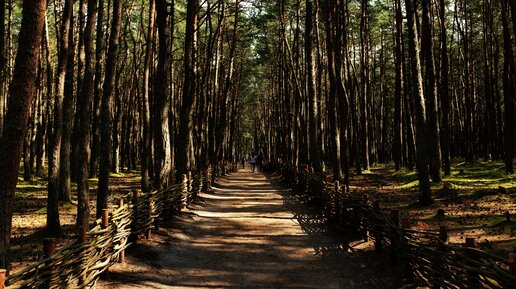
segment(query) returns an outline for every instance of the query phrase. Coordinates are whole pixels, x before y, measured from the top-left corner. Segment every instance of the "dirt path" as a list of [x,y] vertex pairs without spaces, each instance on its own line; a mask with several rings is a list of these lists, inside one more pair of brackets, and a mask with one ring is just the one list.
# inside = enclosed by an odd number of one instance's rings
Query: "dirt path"
[[126,264],[112,267],[109,280],[99,282],[98,288],[388,288],[376,278],[371,268],[379,266],[369,262],[375,258],[365,258],[361,255],[347,253],[334,238],[320,228],[319,221],[304,215],[302,206],[290,193],[280,192],[273,178],[244,170],[225,177],[208,193],[201,195],[187,213],[183,213],[167,228],[162,228],[149,240],[144,240],[131,250]]

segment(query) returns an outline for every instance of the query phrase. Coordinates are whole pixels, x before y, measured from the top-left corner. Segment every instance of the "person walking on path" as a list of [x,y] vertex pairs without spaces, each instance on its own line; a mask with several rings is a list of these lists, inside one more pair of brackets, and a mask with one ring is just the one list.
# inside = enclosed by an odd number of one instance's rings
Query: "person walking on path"
[[251,171],[254,173],[255,171],[257,159],[258,158],[254,155],[253,154],[250,160],[251,167]]

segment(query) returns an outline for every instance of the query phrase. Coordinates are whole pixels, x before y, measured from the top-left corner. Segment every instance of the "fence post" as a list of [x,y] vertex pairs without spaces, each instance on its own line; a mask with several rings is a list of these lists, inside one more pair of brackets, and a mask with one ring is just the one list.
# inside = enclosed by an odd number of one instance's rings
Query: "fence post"
[[[480,288],[480,280],[478,274],[475,273],[470,270],[467,271],[469,271],[467,276],[468,282],[472,284],[474,288]],[[477,244],[475,238],[471,237],[467,237],[465,242],[465,246],[469,248],[476,248],[477,246]]]
[[399,229],[399,221],[400,223],[399,216],[399,210],[390,210],[390,218],[394,225],[391,229],[391,261],[395,263],[397,263],[398,259],[397,253],[398,249],[399,235],[398,237]]
[[338,203],[339,198],[338,197],[339,190],[340,186],[340,182],[338,181],[339,180],[335,181],[335,189],[332,193],[331,191],[331,205],[332,211],[331,213],[333,217],[335,223],[340,224],[341,224],[340,219],[340,215]]
[[447,227],[445,226],[440,226],[439,231],[439,236],[440,242],[441,240],[443,244],[447,244],[449,239]]
[[192,197],[193,187],[193,175],[191,171],[188,171],[187,178],[188,176],[188,202],[190,202]]
[[188,198],[188,179],[186,174],[182,174],[182,186],[181,193],[182,205],[181,209],[186,207],[187,206]]
[[[79,242],[84,246],[87,242],[87,232],[85,227],[80,227],[78,228]],[[87,278],[87,274],[85,270],[87,268],[81,268],[84,270],[82,274],[80,275],[79,280],[79,285],[85,285]],[[87,251],[87,248],[83,248],[82,252],[81,253],[82,256],[80,257],[84,257],[84,255]],[[82,266],[85,264],[83,263],[80,265]]]
[[[101,228],[103,229],[107,229],[109,226],[109,210],[107,209],[102,209],[102,217]],[[108,265],[102,275],[106,278],[109,278],[109,274],[108,269],[109,269],[109,265]],[[109,248],[107,247],[104,252],[104,258],[107,260],[109,257]]]
[[[369,241],[370,232],[369,231],[367,227],[366,220],[365,222],[366,218],[364,215],[364,213],[362,210],[360,218],[360,223],[362,227],[363,230],[362,235],[363,233],[363,239],[365,242]],[[364,194],[363,197],[363,205],[364,209],[367,209],[369,206],[369,196],[368,194]]]
[[131,230],[132,230],[129,241],[133,244],[137,245],[138,237],[136,220],[136,216],[140,215],[139,214],[138,209],[138,192],[137,190],[133,191],[132,200],[132,209],[131,220],[132,218]]
[[[119,253],[119,263],[125,263],[125,250],[121,250]],[[124,206],[124,199],[122,198],[120,198],[118,204],[120,209],[121,208]],[[120,240],[120,244],[123,245],[128,241],[125,238]]]
[[[383,240],[382,235],[380,231],[380,226],[376,224],[375,224],[373,228],[373,233],[375,249],[376,252],[379,253],[382,251],[383,244],[382,243]],[[374,201],[373,204],[373,210],[376,214],[380,214],[381,212],[380,206],[378,201]]]
[[[55,238],[45,238],[43,243],[44,255],[45,259],[50,258],[56,251],[56,242]],[[48,281],[49,282],[45,284],[44,288],[52,288],[52,280],[54,276],[55,267],[51,266],[52,261],[49,261],[46,265],[50,276]]]
[[508,262],[509,267],[509,271],[516,275],[516,254],[510,252]]
[[148,215],[150,223],[145,232],[145,237],[146,239],[150,239],[151,237],[151,227],[152,223],[156,220],[153,220],[154,208],[155,210],[154,201],[155,203],[154,196],[154,191],[152,191],[148,193],[148,200],[149,204],[148,209]]
[[210,179],[209,170],[210,172],[209,166],[208,168],[204,170],[203,176],[203,180],[202,192],[208,192],[210,185]]
[[[444,245],[448,243],[449,238],[448,234],[448,230],[446,226],[440,226],[439,229],[439,233],[438,237],[439,239],[438,250],[443,251],[444,251]],[[444,271],[444,265],[440,263],[436,264],[434,264],[436,268],[436,272]],[[437,289],[441,288],[440,284],[441,282],[434,281],[432,287],[433,289]],[[442,276],[438,273],[435,277],[435,279],[442,279]],[[443,280],[438,280],[441,281]]]
[[5,269],[0,269],[0,289],[4,289],[5,287],[6,276],[7,270]]

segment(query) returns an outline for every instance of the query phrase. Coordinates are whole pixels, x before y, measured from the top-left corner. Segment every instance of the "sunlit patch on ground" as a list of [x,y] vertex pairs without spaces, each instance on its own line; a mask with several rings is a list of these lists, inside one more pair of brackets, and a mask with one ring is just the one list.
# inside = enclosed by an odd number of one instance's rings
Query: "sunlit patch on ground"
[[[371,262],[377,262],[378,258],[366,258],[348,253],[341,242],[321,227],[324,222],[302,212],[304,206],[291,197],[291,193],[282,191],[267,177],[261,174],[242,171],[222,178],[211,191],[200,195],[198,200],[190,207],[190,211],[179,215],[165,228],[161,229],[149,240],[144,240],[131,250],[127,265],[116,265],[112,270],[111,279],[102,281],[101,288],[305,288],[377,288],[381,284]],[[364,248],[370,248],[370,244],[365,244]]]

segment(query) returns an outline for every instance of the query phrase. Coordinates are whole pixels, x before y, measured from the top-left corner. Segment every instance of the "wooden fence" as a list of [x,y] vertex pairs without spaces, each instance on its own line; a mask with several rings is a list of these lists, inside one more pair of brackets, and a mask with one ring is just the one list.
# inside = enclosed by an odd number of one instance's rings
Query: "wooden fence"
[[511,254],[507,259],[494,255],[476,248],[475,239],[467,238],[465,244],[448,244],[448,235],[446,227],[440,227],[440,231],[422,231],[411,228],[409,219],[401,218],[398,210],[385,211],[380,208],[379,203],[372,200],[367,196],[354,196],[350,194],[346,186],[340,186],[338,182],[334,183],[330,180],[325,181],[322,177],[310,172],[306,165],[296,169],[288,166],[276,164],[274,169],[280,173],[284,182],[317,208],[329,224],[348,231],[353,231],[365,239],[372,239],[378,252],[387,252],[395,266],[400,269],[407,279],[435,288],[516,288],[516,255]]
[[232,171],[236,166],[226,163],[200,173],[183,175],[182,182],[164,190],[141,194],[137,192],[120,199],[117,205],[109,210],[104,210],[102,218],[97,220],[93,229],[87,232],[79,229],[78,238],[70,243],[56,250],[56,244],[54,239],[44,239],[44,259],[8,276],[5,270],[0,270],[0,288],[14,289],[19,288],[88,288],[94,285],[102,273],[107,271],[115,262],[125,262],[125,250],[132,244],[136,243],[139,237],[143,236],[150,237],[151,231],[157,229],[160,221],[185,207],[202,191],[210,188],[212,181],[226,173]]

